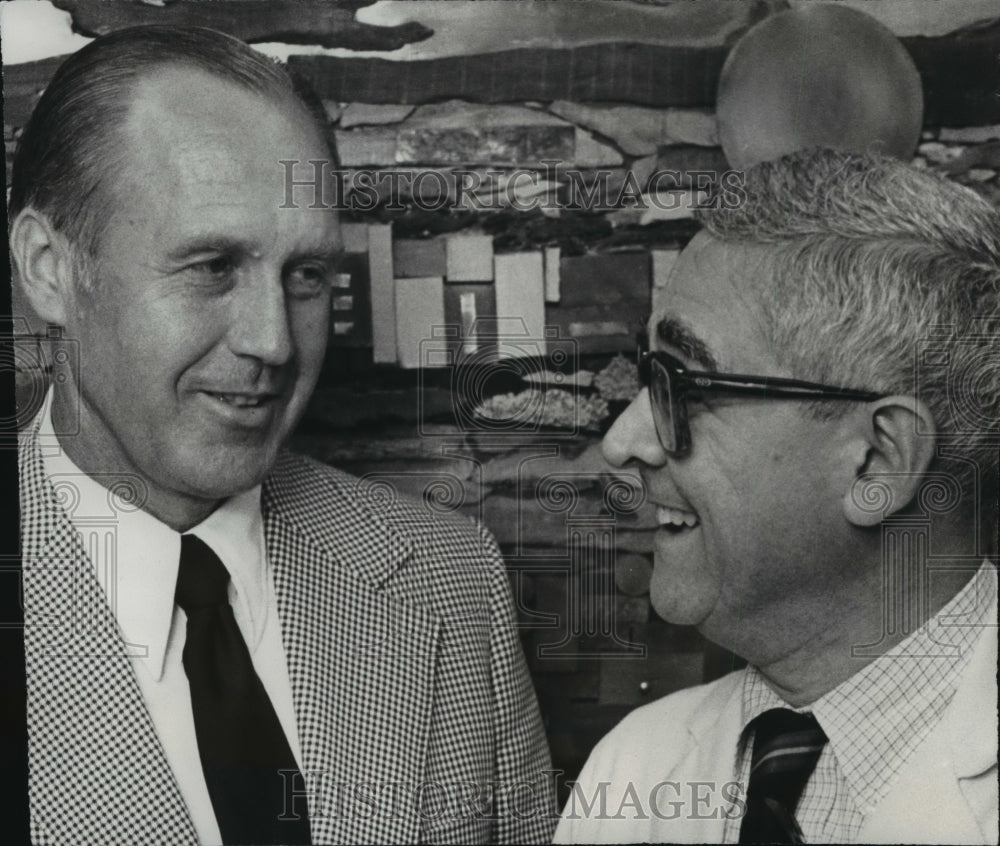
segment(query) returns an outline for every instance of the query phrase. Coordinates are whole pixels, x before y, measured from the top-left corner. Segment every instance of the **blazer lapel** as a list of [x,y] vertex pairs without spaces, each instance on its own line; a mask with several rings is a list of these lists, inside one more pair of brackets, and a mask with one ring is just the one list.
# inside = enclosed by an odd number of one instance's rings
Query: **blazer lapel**
[[[720,811],[709,811],[703,797],[710,796],[712,806],[716,806],[723,785],[733,781],[737,744],[740,732],[742,672],[717,683],[729,687],[720,691],[721,698],[698,710],[687,727],[688,746],[664,780],[676,784],[685,805],[676,815],[663,820],[653,814],[650,839],[657,842],[723,843],[725,819]],[[705,786],[699,794],[695,792],[699,783]]]
[[871,814],[859,833],[858,842],[893,843],[992,843],[997,842],[997,653],[996,605],[995,598],[990,625],[984,630],[960,682],[954,697],[940,723],[905,766],[892,790]]
[[[686,783],[676,776],[686,787],[700,780],[711,782],[713,791],[721,791],[722,784],[733,782],[738,744],[741,731],[743,673],[735,673],[723,682],[730,686],[729,694],[722,701],[718,709],[702,709],[688,727],[693,745],[685,766]],[[725,819],[721,813],[716,818],[692,805],[688,821],[690,828],[690,842],[723,842]],[[745,796],[745,790],[740,789],[740,797]]]
[[403,604],[380,590],[385,579],[409,557],[409,542],[384,521],[359,512],[353,503],[333,501],[333,521],[316,514],[316,504],[296,502],[294,478],[265,485],[265,529],[269,559],[274,570],[277,599],[303,757],[314,842],[415,842],[421,834],[413,789],[424,780],[440,621],[423,609]]
[[34,428],[23,440],[20,459],[26,667],[28,688],[29,786],[32,821],[41,836],[54,843],[197,843],[195,831],[157,738],[116,623],[80,538],[58,502],[73,491],[57,492],[45,477]]

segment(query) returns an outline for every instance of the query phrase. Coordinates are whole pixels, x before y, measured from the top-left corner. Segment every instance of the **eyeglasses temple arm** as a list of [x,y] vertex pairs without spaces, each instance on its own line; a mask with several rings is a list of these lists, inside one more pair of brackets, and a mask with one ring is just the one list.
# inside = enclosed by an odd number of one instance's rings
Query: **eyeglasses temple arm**
[[768,396],[785,396],[791,398],[844,399],[863,401],[871,401],[880,397],[878,393],[854,389],[828,386],[793,380],[752,380],[748,377],[746,382],[731,376],[714,376],[706,373],[696,375],[686,373],[685,380],[691,388],[707,390],[724,390],[751,395]]

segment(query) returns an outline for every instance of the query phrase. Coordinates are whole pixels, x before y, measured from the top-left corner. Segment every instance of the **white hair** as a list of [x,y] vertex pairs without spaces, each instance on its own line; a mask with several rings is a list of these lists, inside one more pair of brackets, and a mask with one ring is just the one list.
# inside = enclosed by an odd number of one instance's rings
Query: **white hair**
[[[996,487],[1000,438],[1000,212],[970,190],[944,178],[886,157],[813,149],[754,166],[745,173],[743,202],[737,208],[717,208],[698,215],[710,235],[720,240],[769,245],[767,285],[758,280],[763,325],[779,361],[799,378],[893,394],[916,395],[933,414],[941,448],[956,461],[938,458],[965,487],[976,473],[987,490]],[[811,413],[826,417],[838,413],[837,403],[820,403],[811,407]]]

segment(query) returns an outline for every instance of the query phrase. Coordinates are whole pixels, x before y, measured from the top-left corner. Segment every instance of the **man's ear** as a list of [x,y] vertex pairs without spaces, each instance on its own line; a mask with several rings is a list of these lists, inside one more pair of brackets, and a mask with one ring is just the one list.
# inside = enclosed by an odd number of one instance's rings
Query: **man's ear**
[[856,456],[861,456],[843,500],[844,513],[849,522],[860,527],[875,526],[885,517],[909,506],[917,495],[934,457],[937,438],[933,416],[923,402],[912,396],[895,395],[866,404],[866,414],[859,418],[858,432],[852,442]]
[[66,318],[75,289],[73,251],[67,239],[53,227],[47,216],[31,208],[25,208],[17,215],[10,229],[11,258],[15,265],[25,297],[39,318],[51,325],[66,326]]

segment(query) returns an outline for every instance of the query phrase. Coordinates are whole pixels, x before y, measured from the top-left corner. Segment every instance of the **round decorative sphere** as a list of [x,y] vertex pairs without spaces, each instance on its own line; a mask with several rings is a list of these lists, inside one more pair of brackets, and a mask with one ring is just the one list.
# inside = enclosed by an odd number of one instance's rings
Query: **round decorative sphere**
[[750,29],[731,50],[721,71],[716,108],[721,144],[731,166],[741,169],[804,148],[822,146],[857,152],[879,152],[908,160],[914,153],[922,128],[923,96],[920,77],[908,52],[890,30],[864,12],[845,6],[830,4],[808,4],[771,16]]

